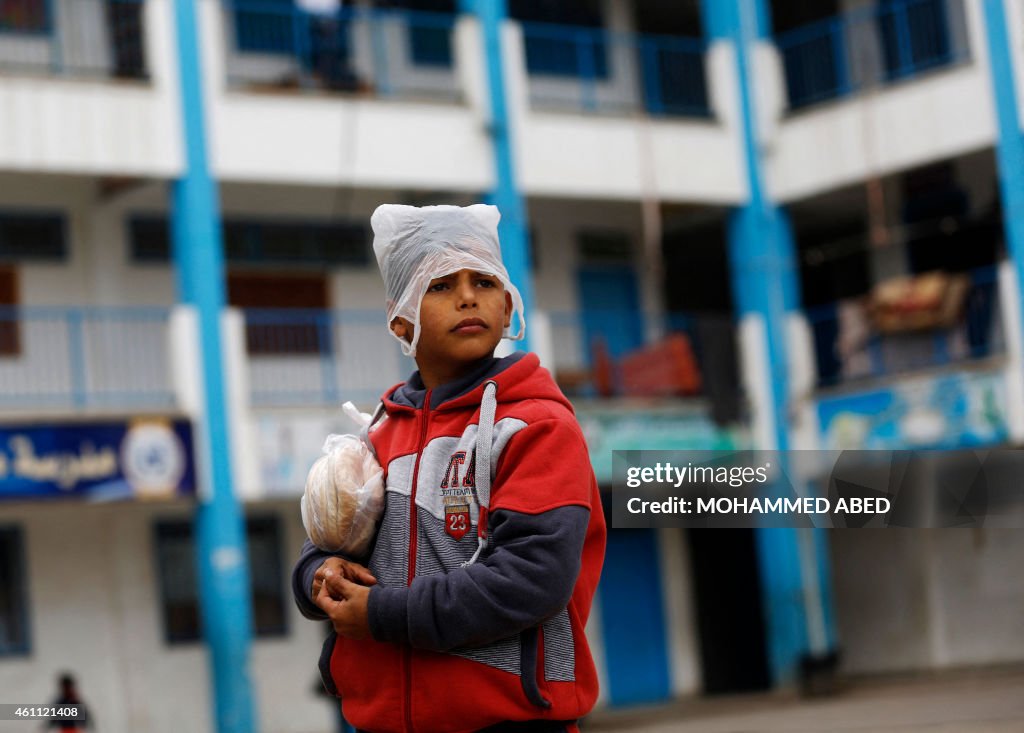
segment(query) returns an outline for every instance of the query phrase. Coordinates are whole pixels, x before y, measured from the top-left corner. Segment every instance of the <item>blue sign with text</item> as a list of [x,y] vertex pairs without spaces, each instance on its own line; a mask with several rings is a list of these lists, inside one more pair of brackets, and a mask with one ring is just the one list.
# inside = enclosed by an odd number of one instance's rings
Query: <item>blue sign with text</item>
[[129,421],[0,426],[0,500],[23,499],[72,499],[92,501],[109,501],[139,499],[168,499],[195,494],[196,486],[191,423],[187,420],[147,418]]

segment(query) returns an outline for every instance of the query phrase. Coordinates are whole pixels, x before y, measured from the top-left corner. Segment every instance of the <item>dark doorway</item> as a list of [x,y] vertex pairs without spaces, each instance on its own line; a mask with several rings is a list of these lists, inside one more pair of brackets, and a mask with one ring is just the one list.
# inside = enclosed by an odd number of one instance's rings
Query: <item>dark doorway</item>
[[728,425],[741,420],[743,403],[739,374],[731,280],[728,258],[725,214],[705,214],[702,219],[672,223],[672,215],[667,215],[662,245],[667,332],[686,334],[691,343],[700,369],[704,394],[710,399],[712,419],[719,425]]
[[723,530],[697,529],[686,532],[688,536],[702,666],[703,692],[708,695],[766,690],[770,687],[770,679],[754,530],[743,529]]

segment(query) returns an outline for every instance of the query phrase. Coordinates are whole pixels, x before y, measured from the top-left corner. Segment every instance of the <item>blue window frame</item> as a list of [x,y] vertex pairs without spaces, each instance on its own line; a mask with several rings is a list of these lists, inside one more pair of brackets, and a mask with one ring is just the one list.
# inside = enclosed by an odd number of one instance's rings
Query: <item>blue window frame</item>
[[[191,522],[182,520],[165,520],[156,522],[154,529],[157,571],[162,607],[162,617],[165,641],[169,644],[197,642],[202,638],[201,621],[199,607],[195,549]],[[277,517],[257,517],[247,519],[246,525],[254,630],[257,637],[278,637],[288,635],[281,551],[280,523]]]
[[23,540],[20,527],[0,527],[0,656],[13,655],[27,655],[30,650],[30,632],[28,614],[29,604]]
[[600,3],[595,0],[570,3],[552,2],[548,0],[510,0],[509,15],[523,24],[524,48],[528,73],[535,75],[578,77],[586,79],[606,79],[608,75],[608,43],[605,33]]
[[946,0],[882,0],[879,11],[878,22],[887,79],[893,80],[912,75],[923,70],[948,63],[952,60],[952,52],[946,6]]
[[427,67],[450,68],[452,64],[452,55],[451,38],[457,9],[454,0],[392,0],[386,4],[393,8],[404,9],[407,24],[410,60],[416,65]]
[[529,75],[575,77],[587,79],[607,79],[609,74],[608,61],[608,43],[603,29],[524,23],[523,28],[526,65]]
[[307,16],[296,9],[293,0],[245,0],[234,5],[234,24],[237,50],[244,52],[293,54],[297,51],[296,40],[299,36],[295,25],[304,22]]

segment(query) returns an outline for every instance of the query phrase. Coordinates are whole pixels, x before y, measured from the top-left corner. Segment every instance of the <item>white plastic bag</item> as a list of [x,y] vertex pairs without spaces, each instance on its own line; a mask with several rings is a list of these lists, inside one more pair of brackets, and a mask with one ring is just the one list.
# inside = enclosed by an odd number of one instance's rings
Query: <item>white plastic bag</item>
[[525,335],[524,309],[520,293],[511,281],[502,260],[498,235],[499,211],[493,206],[478,204],[466,207],[448,206],[415,207],[402,205],[384,204],[377,208],[370,219],[374,235],[373,249],[385,283],[388,328],[396,317],[403,317],[414,326],[412,341],[408,343],[392,333],[399,341],[405,354],[415,356],[420,333],[419,322],[420,304],[431,280],[465,269],[486,273],[498,278],[512,298],[514,320],[518,318],[518,327],[514,332],[510,326],[504,329],[502,337],[520,341]]
[[[340,552],[350,555],[363,555],[369,548],[384,508],[383,471],[366,442],[358,436],[330,434],[323,445],[323,455],[314,463],[307,476],[301,507],[302,520],[308,536],[316,547],[329,552]],[[350,402],[342,407],[364,430],[370,424],[371,416],[358,412]]]

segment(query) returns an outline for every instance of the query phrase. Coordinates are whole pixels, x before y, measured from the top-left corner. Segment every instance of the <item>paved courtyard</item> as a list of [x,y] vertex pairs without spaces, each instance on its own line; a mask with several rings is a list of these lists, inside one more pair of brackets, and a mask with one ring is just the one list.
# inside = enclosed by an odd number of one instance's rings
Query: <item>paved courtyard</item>
[[622,730],[643,733],[818,733],[857,731],[883,733],[1024,733],[1024,668],[968,671],[924,676],[846,682],[837,694],[828,698],[802,699],[793,694],[746,695],[684,701],[660,708],[594,714],[584,727],[585,733],[617,733]]

